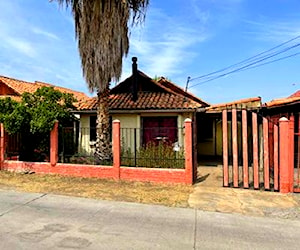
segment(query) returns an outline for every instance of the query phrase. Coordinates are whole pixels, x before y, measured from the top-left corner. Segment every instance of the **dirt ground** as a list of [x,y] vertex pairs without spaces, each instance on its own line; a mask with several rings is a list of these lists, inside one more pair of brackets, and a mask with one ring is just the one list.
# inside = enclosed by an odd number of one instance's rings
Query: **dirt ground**
[[65,177],[57,175],[27,174],[13,173],[4,171],[0,171],[0,189],[13,189],[28,192],[45,193],[49,193],[74,196],[98,199],[134,202],[165,205],[170,206],[187,207],[189,194],[193,191],[193,187],[188,185],[172,184],[161,184],[136,182],[116,181],[107,179],[91,178]]

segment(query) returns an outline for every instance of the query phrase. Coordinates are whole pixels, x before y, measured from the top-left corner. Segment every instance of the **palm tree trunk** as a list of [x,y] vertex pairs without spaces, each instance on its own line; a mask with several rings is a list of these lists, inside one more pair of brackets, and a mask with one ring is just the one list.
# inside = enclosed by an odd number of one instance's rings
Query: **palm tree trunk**
[[103,91],[98,93],[98,98],[97,121],[97,129],[96,152],[95,152],[97,160],[102,164],[107,164],[111,162],[112,158],[111,134],[111,130],[109,112],[109,88],[107,88]]

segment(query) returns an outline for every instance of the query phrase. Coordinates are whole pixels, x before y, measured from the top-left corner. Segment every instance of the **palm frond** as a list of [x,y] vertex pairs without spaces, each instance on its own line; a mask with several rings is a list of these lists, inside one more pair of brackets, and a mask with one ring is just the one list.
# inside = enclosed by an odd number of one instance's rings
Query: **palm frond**
[[81,59],[83,74],[90,90],[102,92],[108,87],[111,81],[118,81],[121,75],[123,57],[127,55],[129,47],[128,29],[128,21],[132,15],[132,23],[138,23],[144,20],[145,12],[150,0],[56,0],[59,4],[71,7],[74,18],[76,35],[78,42],[78,46]]

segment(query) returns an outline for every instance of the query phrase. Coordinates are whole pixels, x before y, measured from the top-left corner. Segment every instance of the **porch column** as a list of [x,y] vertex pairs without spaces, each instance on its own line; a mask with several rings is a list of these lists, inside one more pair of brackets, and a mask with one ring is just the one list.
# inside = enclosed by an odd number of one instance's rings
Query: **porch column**
[[120,170],[121,158],[121,154],[120,129],[120,121],[118,120],[114,120],[113,123],[113,131],[112,129],[113,135],[113,174],[114,178],[118,180],[120,179]]
[[185,169],[186,183],[188,184],[192,184],[193,182],[193,154],[192,135],[192,120],[188,118],[184,120],[185,134],[185,145],[184,143],[185,151]]

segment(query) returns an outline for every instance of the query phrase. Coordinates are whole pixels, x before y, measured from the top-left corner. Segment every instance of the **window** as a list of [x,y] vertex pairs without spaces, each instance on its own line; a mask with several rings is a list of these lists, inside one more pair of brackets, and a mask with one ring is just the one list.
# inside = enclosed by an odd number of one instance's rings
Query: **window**
[[142,119],[143,135],[143,144],[148,144],[146,143],[153,142],[158,143],[162,141],[164,142],[173,143],[177,141],[178,139],[177,117],[145,117]]
[[96,120],[97,116],[90,116],[90,141],[96,141]]
[[[90,117],[90,141],[96,141],[96,124],[97,116],[95,115],[91,116]],[[112,119],[111,115],[109,119],[110,125],[110,138],[112,138]]]

